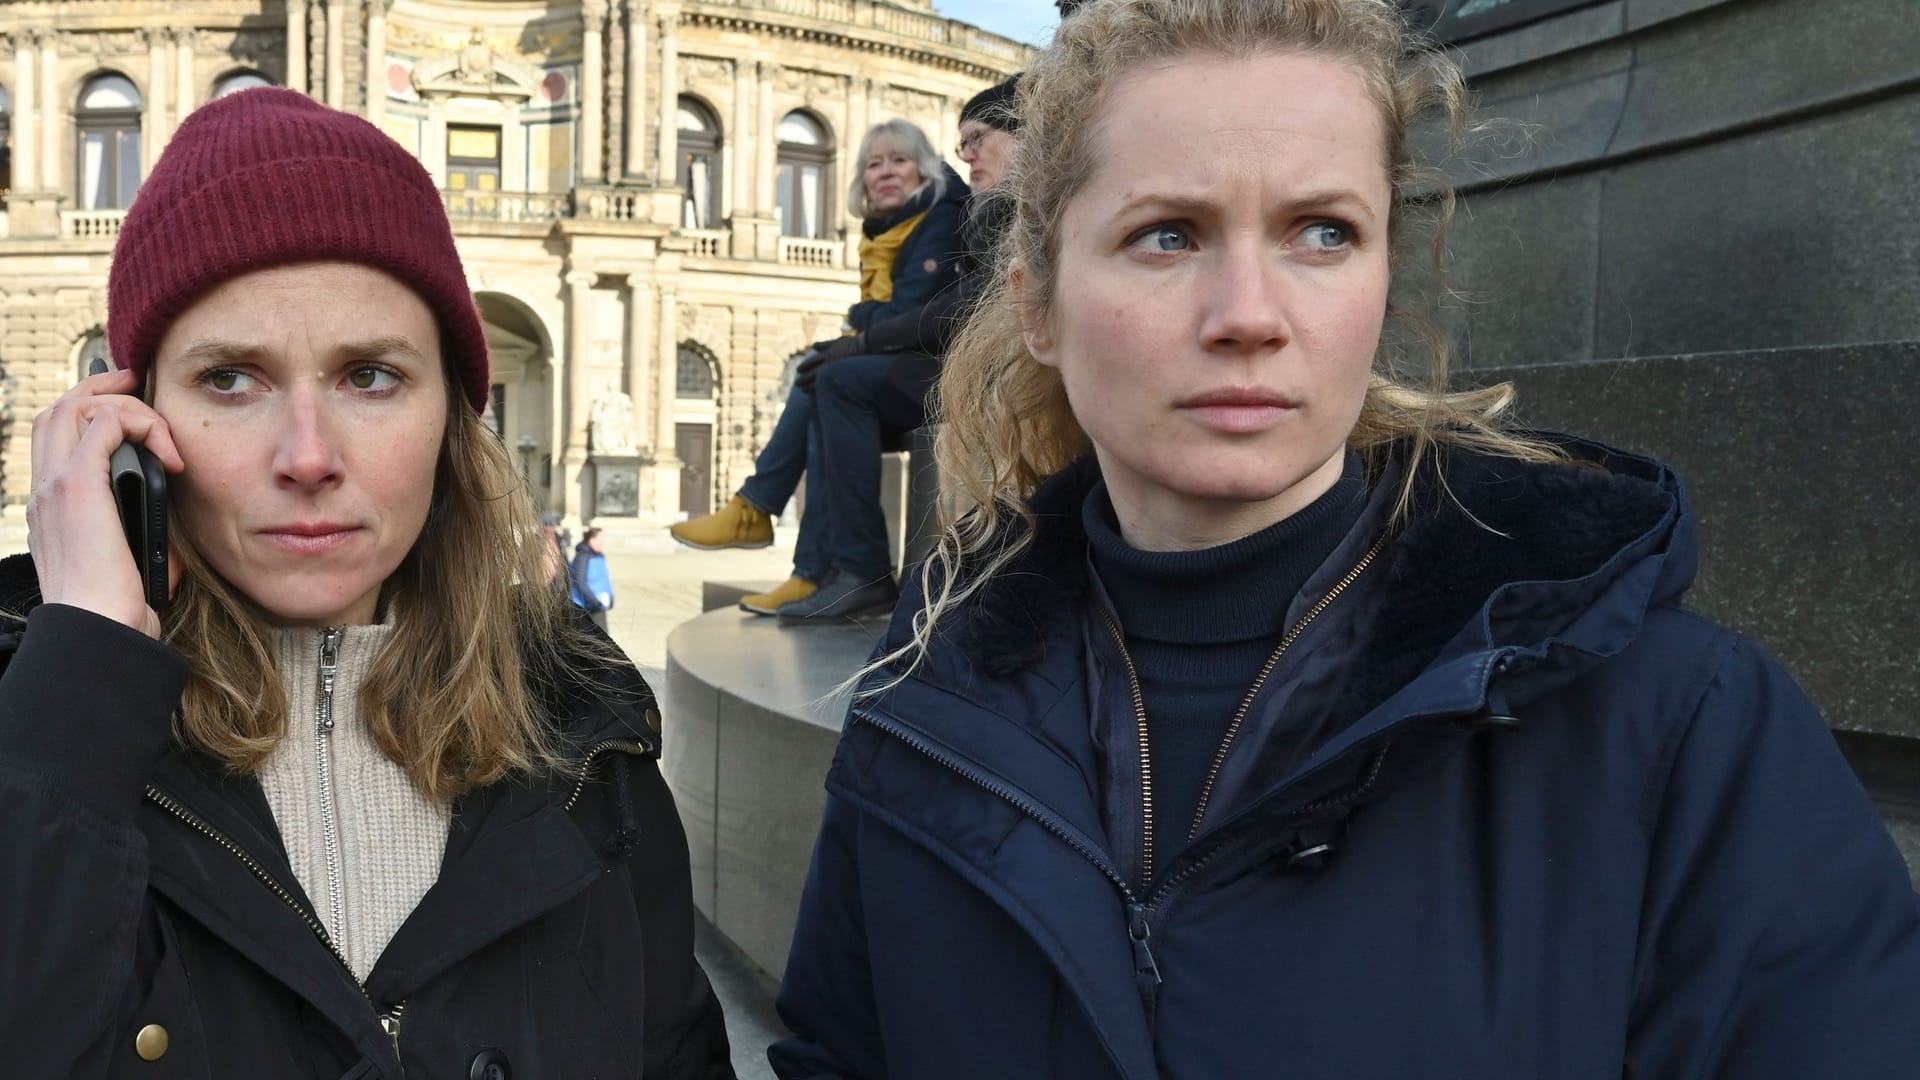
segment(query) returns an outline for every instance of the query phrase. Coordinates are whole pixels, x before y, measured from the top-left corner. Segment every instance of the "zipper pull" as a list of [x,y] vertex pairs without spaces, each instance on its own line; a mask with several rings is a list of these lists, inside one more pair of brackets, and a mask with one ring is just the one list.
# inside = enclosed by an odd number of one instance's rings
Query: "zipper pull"
[[396,1056],[400,1054],[400,1032],[401,1020],[407,1005],[406,1001],[402,1000],[396,1003],[380,1017],[380,1023],[383,1030],[389,1037]]
[[1143,905],[1136,903],[1129,905],[1129,923],[1128,934],[1132,948],[1136,977],[1143,996],[1150,995],[1163,981],[1151,948],[1151,932],[1148,920],[1149,909]]
[[334,728],[332,700],[340,639],[343,631],[333,628],[323,630],[320,655],[320,687],[321,695],[319,721],[320,727],[327,732]]

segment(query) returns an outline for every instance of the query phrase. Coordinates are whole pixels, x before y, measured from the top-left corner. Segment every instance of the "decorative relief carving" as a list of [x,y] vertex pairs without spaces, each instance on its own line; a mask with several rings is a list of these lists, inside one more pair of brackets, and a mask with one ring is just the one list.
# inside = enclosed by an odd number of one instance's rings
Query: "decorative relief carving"
[[[582,25],[579,19],[569,19],[562,21],[549,20],[530,24],[517,34],[490,34],[475,28],[485,43],[496,55],[545,61],[551,58],[580,56],[582,41]],[[419,56],[445,52],[458,52],[472,43],[472,34],[434,31],[403,21],[389,21],[386,34],[389,50],[404,55]]]
[[945,99],[938,95],[890,84],[880,91],[880,101],[883,106],[898,113],[939,115]]
[[422,98],[485,97],[525,101],[534,96],[542,75],[533,67],[501,55],[477,27],[458,50],[420,60],[412,67],[411,80],[414,89]]
[[146,52],[146,44],[141,35],[133,31],[98,33],[62,32],[56,37],[50,34],[40,40],[53,42],[61,54],[71,56],[105,57],[131,55]]
[[682,54],[678,59],[679,69],[682,79],[688,82],[703,82],[730,85],[733,78],[734,64],[731,60]]

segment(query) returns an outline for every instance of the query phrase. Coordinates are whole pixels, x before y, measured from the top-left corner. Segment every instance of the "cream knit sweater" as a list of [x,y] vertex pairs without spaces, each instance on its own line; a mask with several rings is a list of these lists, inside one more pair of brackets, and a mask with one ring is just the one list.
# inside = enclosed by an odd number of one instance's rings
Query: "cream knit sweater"
[[347,627],[341,632],[332,691],[332,728],[323,734],[319,721],[322,630],[286,629],[273,631],[273,648],[290,709],[287,735],[274,750],[259,776],[293,869],[315,912],[362,983],[391,939],[438,875],[451,819],[446,810],[423,797],[402,768],[377,750],[359,716],[359,693],[371,661],[391,634],[392,625]]

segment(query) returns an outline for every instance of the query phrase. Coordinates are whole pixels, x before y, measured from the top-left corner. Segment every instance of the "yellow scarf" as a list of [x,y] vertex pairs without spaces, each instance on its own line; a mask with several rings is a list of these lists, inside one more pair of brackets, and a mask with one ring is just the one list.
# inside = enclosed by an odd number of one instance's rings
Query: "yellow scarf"
[[893,288],[891,270],[899,250],[907,238],[926,215],[924,211],[903,221],[875,237],[862,237],[859,250],[861,277],[860,300],[885,302],[891,299]]

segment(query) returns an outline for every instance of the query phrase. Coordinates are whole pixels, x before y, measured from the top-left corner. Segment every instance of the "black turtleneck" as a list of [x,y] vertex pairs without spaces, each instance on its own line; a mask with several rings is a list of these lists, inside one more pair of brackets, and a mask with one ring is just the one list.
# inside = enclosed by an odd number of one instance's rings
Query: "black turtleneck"
[[1343,477],[1314,503],[1260,532],[1225,545],[1195,551],[1151,552],[1133,549],[1120,534],[1105,484],[1096,487],[1082,507],[1093,567],[1112,605],[1138,676],[1148,723],[1154,801],[1162,835],[1185,836],[1212,760],[1246,692],[1285,631],[1288,611],[1298,592],[1356,524],[1365,502],[1364,467],[1357,454],[1348,453]]

